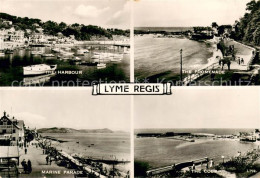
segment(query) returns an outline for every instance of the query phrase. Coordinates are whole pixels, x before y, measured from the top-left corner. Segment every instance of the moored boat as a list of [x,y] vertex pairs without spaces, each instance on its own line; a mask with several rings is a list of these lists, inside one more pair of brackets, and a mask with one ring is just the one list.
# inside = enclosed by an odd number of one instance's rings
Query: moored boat
[[106,68],[106,64],[104,63],[100,63],[98,64],[97,65],[97,69],[101,69]]
[[39,65],[34,65],[23,67],[23,74],[26,75],[40,75],[45,74],[49,72],[53,72],[52,71],[56,70],[57,66],[58,65],[51,65],[41,64],[37,64]]
[[55,55],[53,54],[42,54],[42,57],[55,57]]
[[41,51],[31,51],[31,54],[34,55],[42,55],[44,53]]
[[14,52],[15,51],[11,49],[7,49],[5,52],[5,54],[13,54]]
[[54,48],[50,50],[54,51],[52,52],[60,53],[61,51],[61,49],[59,48]]

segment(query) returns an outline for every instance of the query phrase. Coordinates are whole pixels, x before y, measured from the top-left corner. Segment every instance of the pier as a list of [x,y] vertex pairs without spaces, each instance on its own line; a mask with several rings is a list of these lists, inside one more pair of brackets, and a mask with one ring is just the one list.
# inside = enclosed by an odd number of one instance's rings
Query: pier
[[195,165],[204,164],[202,163],[207,163],[209,162],[209,158],[205,157],[206,158],[202,158],[191,161],[183,162],[171,165],[158,168],[152,169],[146,172],[147,176],[152,176],[161,174],[169,172],[173,170],[181,170],[181,169]]

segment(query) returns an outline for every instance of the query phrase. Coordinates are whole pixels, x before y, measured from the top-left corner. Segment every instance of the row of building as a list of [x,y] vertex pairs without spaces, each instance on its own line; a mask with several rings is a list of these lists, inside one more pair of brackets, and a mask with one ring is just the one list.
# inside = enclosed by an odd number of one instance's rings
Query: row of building
[[9,48],[10,45],[7,44],[13,43],[13,47],[18,46],[20,46],[26,44],[50,44],[69,43],[74,43],[75,41],[75,37],[76,36],[72,35],[68,37],[65,37],[62,33],[58,33],[57,36],[48,35],[43,33],[43,29],[41,28],[37,29],[37,32],[33,32],[30,30],[29,29],[25,32],[21,30],[15,30],[15,28],[13,27],[9,29],[0,29],[0,50],[3,49]]
[[0,122],[0,146],[15,146],[24,147],[25,141],[25,127],[24,122],[23,120],[19,120],[13,117],[12,118],[4,112],[4,115],[1,117]]

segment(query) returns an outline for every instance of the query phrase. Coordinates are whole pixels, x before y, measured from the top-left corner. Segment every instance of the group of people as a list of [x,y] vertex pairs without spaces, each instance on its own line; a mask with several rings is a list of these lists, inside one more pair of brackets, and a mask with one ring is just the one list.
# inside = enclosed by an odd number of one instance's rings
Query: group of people
[[32,171],[32,164],[30,160],[28,159],[27,163],[24,158],[23,161],[21,163],[22,166],[25,174],[30,174]]
[[45,159],[46,159],[46,163],[47,165],[50,164],[51,166],[52,162],[52,159],[48,154]]
[[239,57],[238,57],[237,61],[239,65],[242,64],[244,64],[244,59]]

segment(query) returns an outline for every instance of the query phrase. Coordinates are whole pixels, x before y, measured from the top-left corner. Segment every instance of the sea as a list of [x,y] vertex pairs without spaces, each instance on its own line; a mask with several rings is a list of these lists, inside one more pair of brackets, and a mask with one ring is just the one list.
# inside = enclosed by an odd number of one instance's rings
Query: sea
[[[135,76],[136,80],[140,81],[147,80],[151,82],[155,83],[162,80],[173,80],[180,75],[180,51],[182,48],[182,56],[183,70],[187,71],[200,69],[209,63],[209,58],[213,57],[212,47],[211,43],[203,41],[195,41],[184,37],[164,38],[155,38],[153,33],[148,35],[136,35],[134,39],[134,52]],[[184,31],[188,28],[174,27],[143,27],[139,29],[146,30],[161,30],[174,32],[175,31]]]
[[[243,154],[250,150],[255,149],[259,147],[260,143],[256,142],[241,142],[237,140],[224,139],[220,139],[214,140],[211,138],[200,138],[195,140],[195,142],[187,142],[183,141],[164,138],[153,138],[155,137],[147,138],[139,138],[135,137],[134,141],[135,153],[135,161],[139,161],[146,162],[153,168],[164,166],[187,161],[190,161],[206,157],[211,158],[216,162],[222,161],[221,156],[224,156],[225,160],[227,160],[234,156],[237,156],[239,151]],[[190,129],[141,129],[135,130],[135,134],[140,133],[144,133],[153,132],[157,133],[174,132],[205,133],[224,135],[237,134],[240,132],[254,132],[254,129],[202,129]]]
[[77,154],[84,157],[89,157],[99,159],[115,159],[122,160],[126,161],[126,160],[130,161],[130,133],[119,132],[117,133],[41,133],[42,136],[50,136],[59,140],[65,141],[67,142],[60,143],[54,142],[52,143],[56,148],[61,149],[69,154]]
[[[25,49],[15,49],[13,54],[7,54],[4,56],[0,56],[0,86],[19,86],[28,85],[28,81],[32,81],[30,86],[86,86],[90,85],[94,82],[100,81],[103,82],[115,82],[123,81],[130,82],[130,58],[129,54],[124,54],[122,61],[118,62],[106,62],[106,68],[101,69],[97,69],[97,66],[90,66],[74,64],[70,63],[69,60],[63,60],[56,58],[61,54],[54,53],[55,57],[42,57],[39,55],[32,55],[31,52],[34,51],[41,51],[44,53],[52,53],[50,47],[33,47]],[[83,74],[73,74],[69,75],[67,74],[45,75],[40,76],[42,80],[39,80],[39,76],[28,77],[23,75],[23,68],[21,67],[37,64],[44,64],[52,65],[57,64],[57,71],[79,71]],[[105,45],[79,45],[74,47],[85,49],[91,47],[90,53],[85,54],[85,56],[77,56],[83,60],[81,61],[89,62],[93,61],[90,57],[94,55],[94,52],[104,52],[119,53],[123,53],[123,48],[110,49]],[[76,49],[72,47],[72,50],[67,52],[76,52]]]

